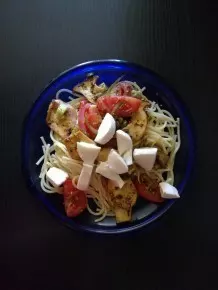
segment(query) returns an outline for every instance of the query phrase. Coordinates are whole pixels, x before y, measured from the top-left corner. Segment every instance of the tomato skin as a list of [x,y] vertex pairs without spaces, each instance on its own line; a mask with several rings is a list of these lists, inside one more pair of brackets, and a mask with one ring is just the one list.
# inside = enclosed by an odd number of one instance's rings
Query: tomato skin
[[111,113],[113,115],[120,117],[129,117],[135,112],[138,110],[141,104],[141,100],[138,99],[133,97],[127,96],[121,96],[113,95],[111,96],[103,96],[98,98],[97,103],[97,107],[101,115],[102,114],[103,115],[107,113]]
[[78,123],[80,130],[81,130],[85,133],[87,133],[85,123],[85,113],[88,107],[89,107],[89,103],[85,100],[82,100],[80,103],[78,115]]
[[72,181],[69,177],[64,183],[63,185],[64,189],[63,196],[64,194],[64,201],[65,211],[68,217],[73,217],[78,216],[81,212],[82,214],[83,210],[87,207],[87,200],[86,196],[84,192],[79,190],[73,186]]
[[96,129],[98,129],[98,127],[99,127],[102,120],[101,115],[100,115],[96,105],[90,105],[89,108],[88,108],[86,113],[87,117],[87,121],[91,122],[92,126]]
[[90,137],[93,138],[95,138],[97,134],[97,131],[101,123],[102,119],[100,114],[96,106],[90,103],[89,103],[85,100],[84,100],[80,102],[80,104],[78,116],[78,120],[79,128],[86,134]]
[[165,201],[164,200],[161,196],[160,194],[160,190],[158,185],[154,188],[149,190],[147,185],[144,183],[140,183],[136,180],[134,180],[134,184],[139,195],[140,196],[145,199],[151,202],[157,203],[161,203]]
[[85,113],[85,121],[86,129],[90,137],[95,138],[97,134],[98,130],[99,127],[102,121],[101,115],[100,114],[98,110],[96,105],[90,104],[90,105],[87,109]]

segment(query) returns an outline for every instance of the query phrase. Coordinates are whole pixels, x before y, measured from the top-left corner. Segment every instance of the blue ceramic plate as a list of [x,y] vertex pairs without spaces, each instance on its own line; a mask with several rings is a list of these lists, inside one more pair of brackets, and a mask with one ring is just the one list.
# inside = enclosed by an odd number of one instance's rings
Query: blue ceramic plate
[[[45,194],[40,187],[40,182],[38,177],[40,168],[34,164],[42,154],[40,136],[44,136],[48,142],[49,138],[49,129],[45,121],[48,106],[57,91],[62,88],[72,89],[75,85],[84,80],[87,74],[91,72],[100,76],[100,80],[109,85],[122,75],[125,75],[124,79],[134,81],[142,87],[146,86],[146,94],[149,99],[157,102],[172,113],[175,117],[179,117],[181,121],[181,138],[182,142],[181,147],[177,155],[174,171],[175,175],[175,185],[181,194],[189,178],[192,169],[194,152],[194,140],[190,123],[183,105],[176,94],[161,78],[151,71],[139,65],[119,60],[100,60],[98,61],[92,61],[78,65],[62,73],[48,84],[34,104],[25,121],[24,126],[22,144],[22,154],[24,174],[29,186],[31,190],[57,218],[73,229],[79,229],[85,231],[110,234],[114,234],[132,231],[144,227],[165,213],[174,202],[173,200],[167,201],[160,205],[150,203],[143,200],[139,200],[133,210],[132,222],[121,225],[116,225],[115,219],[109,217],[100,223],[95,223],[93,216],[86,212],[76,218],[71,219],[66,216],[64,210],[62,196]],[[62,99],[67,101],[68,95],[62,94]]]

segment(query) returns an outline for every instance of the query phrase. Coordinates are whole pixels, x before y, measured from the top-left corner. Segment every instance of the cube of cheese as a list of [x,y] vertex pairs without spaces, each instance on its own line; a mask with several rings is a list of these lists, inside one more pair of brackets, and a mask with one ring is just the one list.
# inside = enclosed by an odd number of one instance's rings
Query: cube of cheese
[[101,149],[101,147],[99,147],[94,144],[83,142],[77,142],[77,151],[80,157],[84,162],[86,164],[93,165]]
[[93,167],[93,165],[85,164],[83,164],[83,167],[78,180],[77,187],[79,190],[84,191],[88,189],[92,173]]
[[180,198],[179,193],[178,195],[178,190],[173,186],[166,182],[162,182],[158,185],[160,186],[160,191],[162,198],[168,199],[179,198]]
[[128,167],[122,157],[113,149],[112,148],[108,157],[108,162],[109,168],[113,170],[114,172],[118,174],[122,174],[128,172]]
[[94,141],[102,145],[103,145],[110,141],[113,137],[115,133],[116,128],[116,124],[115,120],[111,114],[107,113],[102,121],[102,122],[98,130],[97,136],[96,137]]
[[137,148],[139,149],[134,149],[133,154],[134,159],[136,163],[146,170],[148,170],[148,171],[152,169],[154,165],[156,158],[157,152],[157,148]]
[[52,167],[47,171],[46,176],[48,180],[53,186],[58,187],[62,185],[68,177],[68,174],[64,171],[61,169],[54,167]]

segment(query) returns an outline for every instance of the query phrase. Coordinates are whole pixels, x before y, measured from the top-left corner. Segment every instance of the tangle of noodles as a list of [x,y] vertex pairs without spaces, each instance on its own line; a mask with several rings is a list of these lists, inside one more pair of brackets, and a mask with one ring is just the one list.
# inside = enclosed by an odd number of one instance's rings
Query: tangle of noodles
[[[50,131],[50,138],[54,145],[47,144],[44,138],[45,137],[41,137],[42,145],[43,156],[36,162],[36,166],[42,163],[41,171],[39,177],[41,180],[41,187],[45,192],[50,194],[55,193],[62,193],[61,188],[57,188],[50,184],[46,177],[46,172],[52,167],[56,167],[62,169],[68,173],[69,177],[73,179],[73,184],[79,176],[82,168],[82,162],[71,158],[64,144],[59,141],[55,136],[54,132]],[[108,215],[112,215],[110,202],[110,198],[105,189],[102,183],[102,179],[100,175],[96,174],[93,169],[93,172],[89,188],[86,192],[88,200],[88,206],[87,208],[90,213],[96,217],[95,221],[98,222],[104,219]],[[96,210],[91,209],[91,199],[96,205]]]
[[[138,166],[132,166],[129,170],[130,175],[136,175],[139,181],[143,181],[144,179],[153,180],[157,182],[165,181],[173,185],[174,181],[174,174],[173,170],[176,153],[179,149],[181,143],[180,134],[180,120],[173,117],[171,113],[161,108],[157,103],[149,101],[145,95],[143,95],[144,88],[141,89],[135,82],[125,81],[120,81],[121,78],[112,84],[104,94],[107,95],[113,94],[117,84],[124,83],[129,84],[133,87],[132,94],[134,97],[139,98],[150,103],[150,107],[146,109],[148,120],[145,135],[133,146],[138,148],[143,147],[158,147],[168,158],[168,162],[164,168],[154,168],[148,172]],[[36,163],[37,166],[42,163],[41,170],[39,177],[42,190],[49,194],[58,193],[62,194],[62,188],[57,188],[50,184],[46,176],[46,172],[52,167],[56,167],[62,169],[67,172],[73,183],[75,186],[82,169],[82,161],[74,160],[69,154],[66,147],[58,138],[53,131],[50,131],[50,137],[52,144],[47,143],[43,136],[41,137],[43,154]],[[113,216],[114,214],[112,208],[110,197],[104,187],[102,177],[93,170],[90,184],[86,192],[88,200],[87,208],[90,214],[94,215],[96,217],[95,221],[98,222],[102,220],[107,216]],[[85,98],[83,97],[79,97],[75,99],[69,97],[69,103],[78,110],[79,102]],[[56,98],[59,98],[62,93],[67,93],[71,95],[74,95],[71,90],[65,89],[61,89],[56,94]],[[96,206],[93,209],[93,201]]]

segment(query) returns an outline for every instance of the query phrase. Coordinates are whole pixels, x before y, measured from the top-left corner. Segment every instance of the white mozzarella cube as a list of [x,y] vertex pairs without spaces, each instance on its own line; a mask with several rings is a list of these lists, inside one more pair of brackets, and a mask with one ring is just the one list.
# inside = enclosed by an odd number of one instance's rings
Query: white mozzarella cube
[[138,149],[134,149],[133,154],[134,159],[136,163],[146,170],[150,171],[153,167],[156,159],[157,152],[157,148],[136,148]]
[[107,178],[111,180],[120,188],[122,188],[124,184],[124,182],[120,176],[111,169],[110,170],[109,166],[107,162],[102,162],[97,166],[96,171],[96,173],[98,173]]
[[128,172],[128,167],[122,157],[113,149],[111,149],[111,150],[108,157],[108,162],[107,160],[110,169],[111,169],[118,174],[122,174]]
[[178,191],[175,187],[166,182],[162,182],[158,185],[160,186],[160,191],[162,198],[169,199],[181,198],[180,197]]
[[83,167],[80,174],[77,184],[77,188],[82,191],[83,191],[87,190],[89,186],[92,173],[93,167],[93,165],[85,164],[83,164]]
[[64,171],[61,169],[55,167],[51,167],[46,173],[46,176],[48,180],[53,186],[58,187],[62,185],[68,177],[68,174]]
[[96,137],[94,141],[98,143],[103,145],[110,141],[113,137],[115,133],[116,127],[116,123],[112,115],[108,113],[107,113],[102,121],[102,122],[98,130],[97,136]]
[[84,162],[86,164],[93,165],[101,149],[101,147],[99,147],[94,144],[89,143],[85,142],[77,142],[77,151],[80,157]]
[[117,130],[116,132],[117,144],[119,154],[122,156],[127,165],[132,165],[133,162],[132,157],[132,150],[133,146],[131,137],[125,132],[121,130]]
[[128,150],[122,155],[122,156],[127,166],[134,164],[133,163],[132,153],[132,149]]

